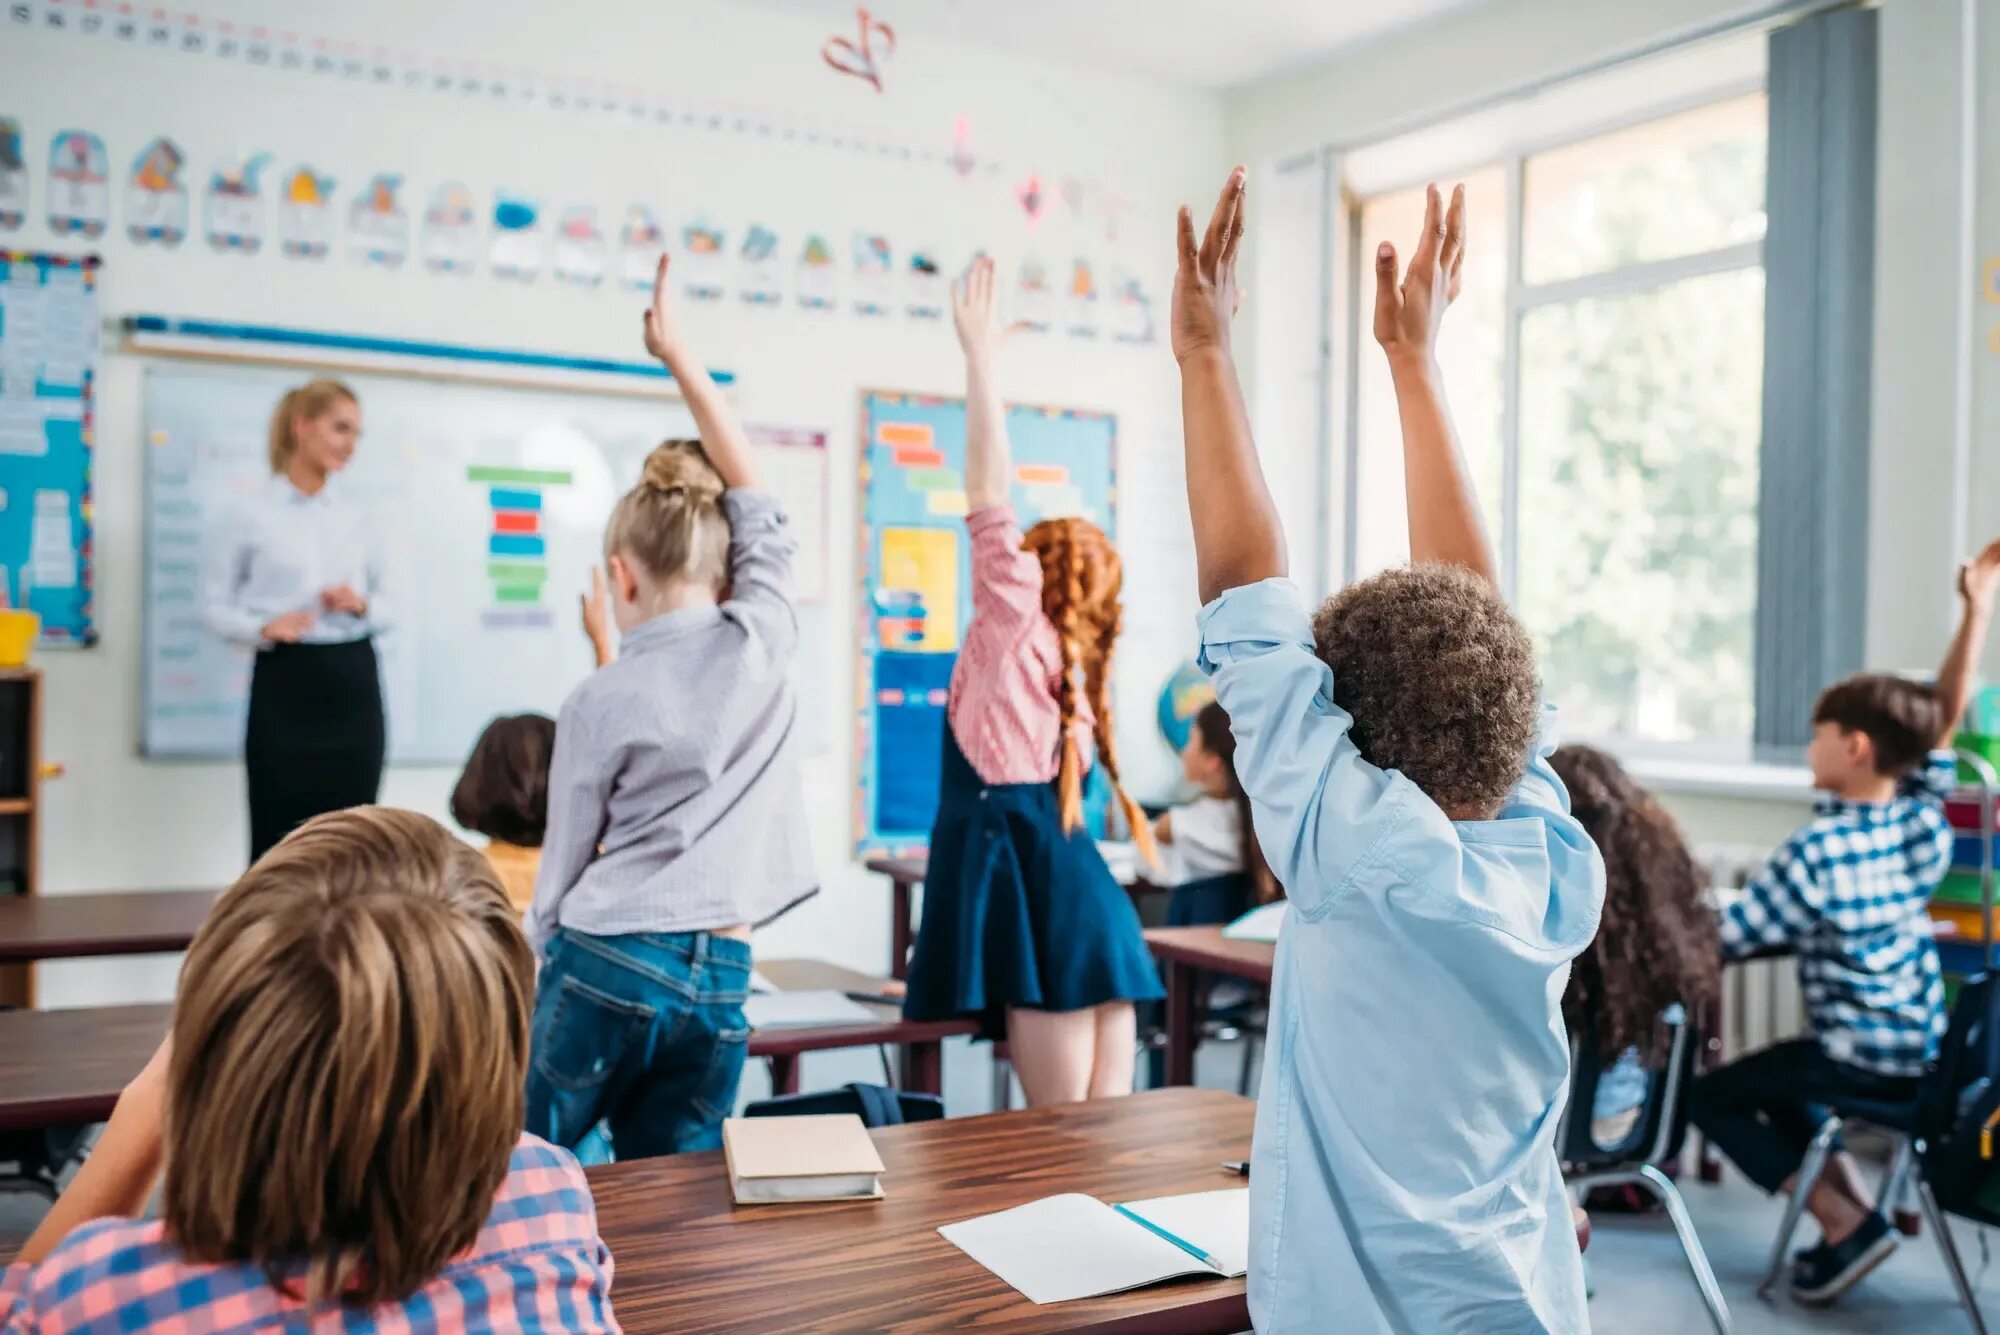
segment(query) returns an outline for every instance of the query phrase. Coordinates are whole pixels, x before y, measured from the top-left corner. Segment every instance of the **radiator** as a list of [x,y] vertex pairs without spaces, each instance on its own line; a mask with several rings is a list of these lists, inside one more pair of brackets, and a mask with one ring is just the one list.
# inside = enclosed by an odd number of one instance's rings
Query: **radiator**
[[[1796,962],[1788,957],[1726,965],[1722,974],[1722,1001],[1718,1034],[1721,1044],[1720,1059],[1728,1060],[1783,1039],[1799,1036],[1807,1031],[1803,1002],[1798,984]],[[1696,858],[1708,873],[1710,884],[1720,889],[1739,889],[1769,858],[1769,849],[1740,846],[1706,845],[1697,847]]]

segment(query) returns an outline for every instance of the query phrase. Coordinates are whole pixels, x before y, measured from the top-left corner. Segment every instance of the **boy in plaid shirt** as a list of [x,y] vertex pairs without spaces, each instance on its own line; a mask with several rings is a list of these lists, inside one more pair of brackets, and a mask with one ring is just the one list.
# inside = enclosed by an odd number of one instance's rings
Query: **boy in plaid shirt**
[[[1695,1082],[1689,1106],[1694,1121],[1748,1177],[1770,1192],[1789,1189],[1828,1104],[1851,1098],[1897,1102],[1910,1100],[1946,1029],[1942,976],[1925,905],[1950,863],[1952,837],[1941,806],[1955,779],[1950,740],[1969,699],[1976,661],[2000,582],[2000,540],[1960,568],[1961,621],[1932,687],[1885,675],[1856,675],[1826,689],[1814,708],[1814,736],[1806,751],[1815,786],[1825,792],[1813,820],[1787,840],[1721,915],[1720,936],[1725,958],[1788,947],[1796,951],[1801,985],[1814,1036],[1773,1044]],[[1888,1256],[1897,1239],[1850,1165],[1840,1160],[1807,1197],[1806,1208],[1822,1226],[1823,1242],[1798,1256],[1791,1283],[1796,1296],[1808,1302],[1830,1302]]]

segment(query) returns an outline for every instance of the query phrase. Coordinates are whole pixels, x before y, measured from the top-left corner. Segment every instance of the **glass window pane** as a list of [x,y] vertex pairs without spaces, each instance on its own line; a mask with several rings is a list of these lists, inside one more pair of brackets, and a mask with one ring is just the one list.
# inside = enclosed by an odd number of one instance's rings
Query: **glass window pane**
[[[1443,321],[1438,353],[1457,430],[1494,543],[1500,542],[1502,381],[1505,345],[1507,241],[1505,174],[1498,166],[1466,175],[1468,247],[1461,294]],[[1356,579],[1409,559],[1400,426],[1387,364],[1371,333],[1374,289],[1373,256],[1381,241],[1391,240],[1404,264],[1421,234],[1425,199],[1423,187],[1366,200],[1360,206],[1360,260],[1357,409],[1359,451],[1355,516]]]
[[1524,165],[1524,281],[1536,285],[1636,263],[1663,260],[1762,239],[1765,232],[1766,100],[1761,92],[1668,117],[1533,156]]
[[1752,717],[1752,639],[1756,584],[1757,458],[1761,425],[1763,271],[1759,268],[1704,276],[1637,293],[1533,308],[1523,317],[1521,359],[1519,608],[1536,639],[1549,696],[1563,707],[1570,735],[1613,735],[1667,742],[1747,743]]

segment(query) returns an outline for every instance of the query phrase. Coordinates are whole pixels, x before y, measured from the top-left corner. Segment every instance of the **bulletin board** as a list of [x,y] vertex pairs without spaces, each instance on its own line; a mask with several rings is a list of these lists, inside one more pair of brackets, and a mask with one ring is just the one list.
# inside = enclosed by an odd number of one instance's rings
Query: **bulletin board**
[[[956,653],[972,609],[964,467],[966,409],[963,399],[865,391],[861,403],[860,570],[857,694],[855,839],[859,856],[919,851],[926,846],[936,808],[946,703]],[[1115,538],[1117,420],[1109,413],[1012,405],[1006,414],[1013,461],[1012,500],[1024,528],[1044,518],[1078,516],[1091,520]]]
[[92,470],[93,390],[99,349],[95,260],[0,249],[0,580],[4,580],[5,605],[36,611],[43,645],[86,645],[95,642],[91,484]]

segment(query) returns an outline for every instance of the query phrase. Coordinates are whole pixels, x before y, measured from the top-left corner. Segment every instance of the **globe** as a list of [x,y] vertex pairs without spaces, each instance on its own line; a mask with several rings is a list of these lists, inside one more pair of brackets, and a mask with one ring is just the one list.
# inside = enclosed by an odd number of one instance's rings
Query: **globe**
[[1177,753],[1184,747],[1197,715],[1215,696],[1207,676],[1192,662],[1185,662],[1166,679],[1158,700],[1157,717],[1162,734],[1171,748]]

